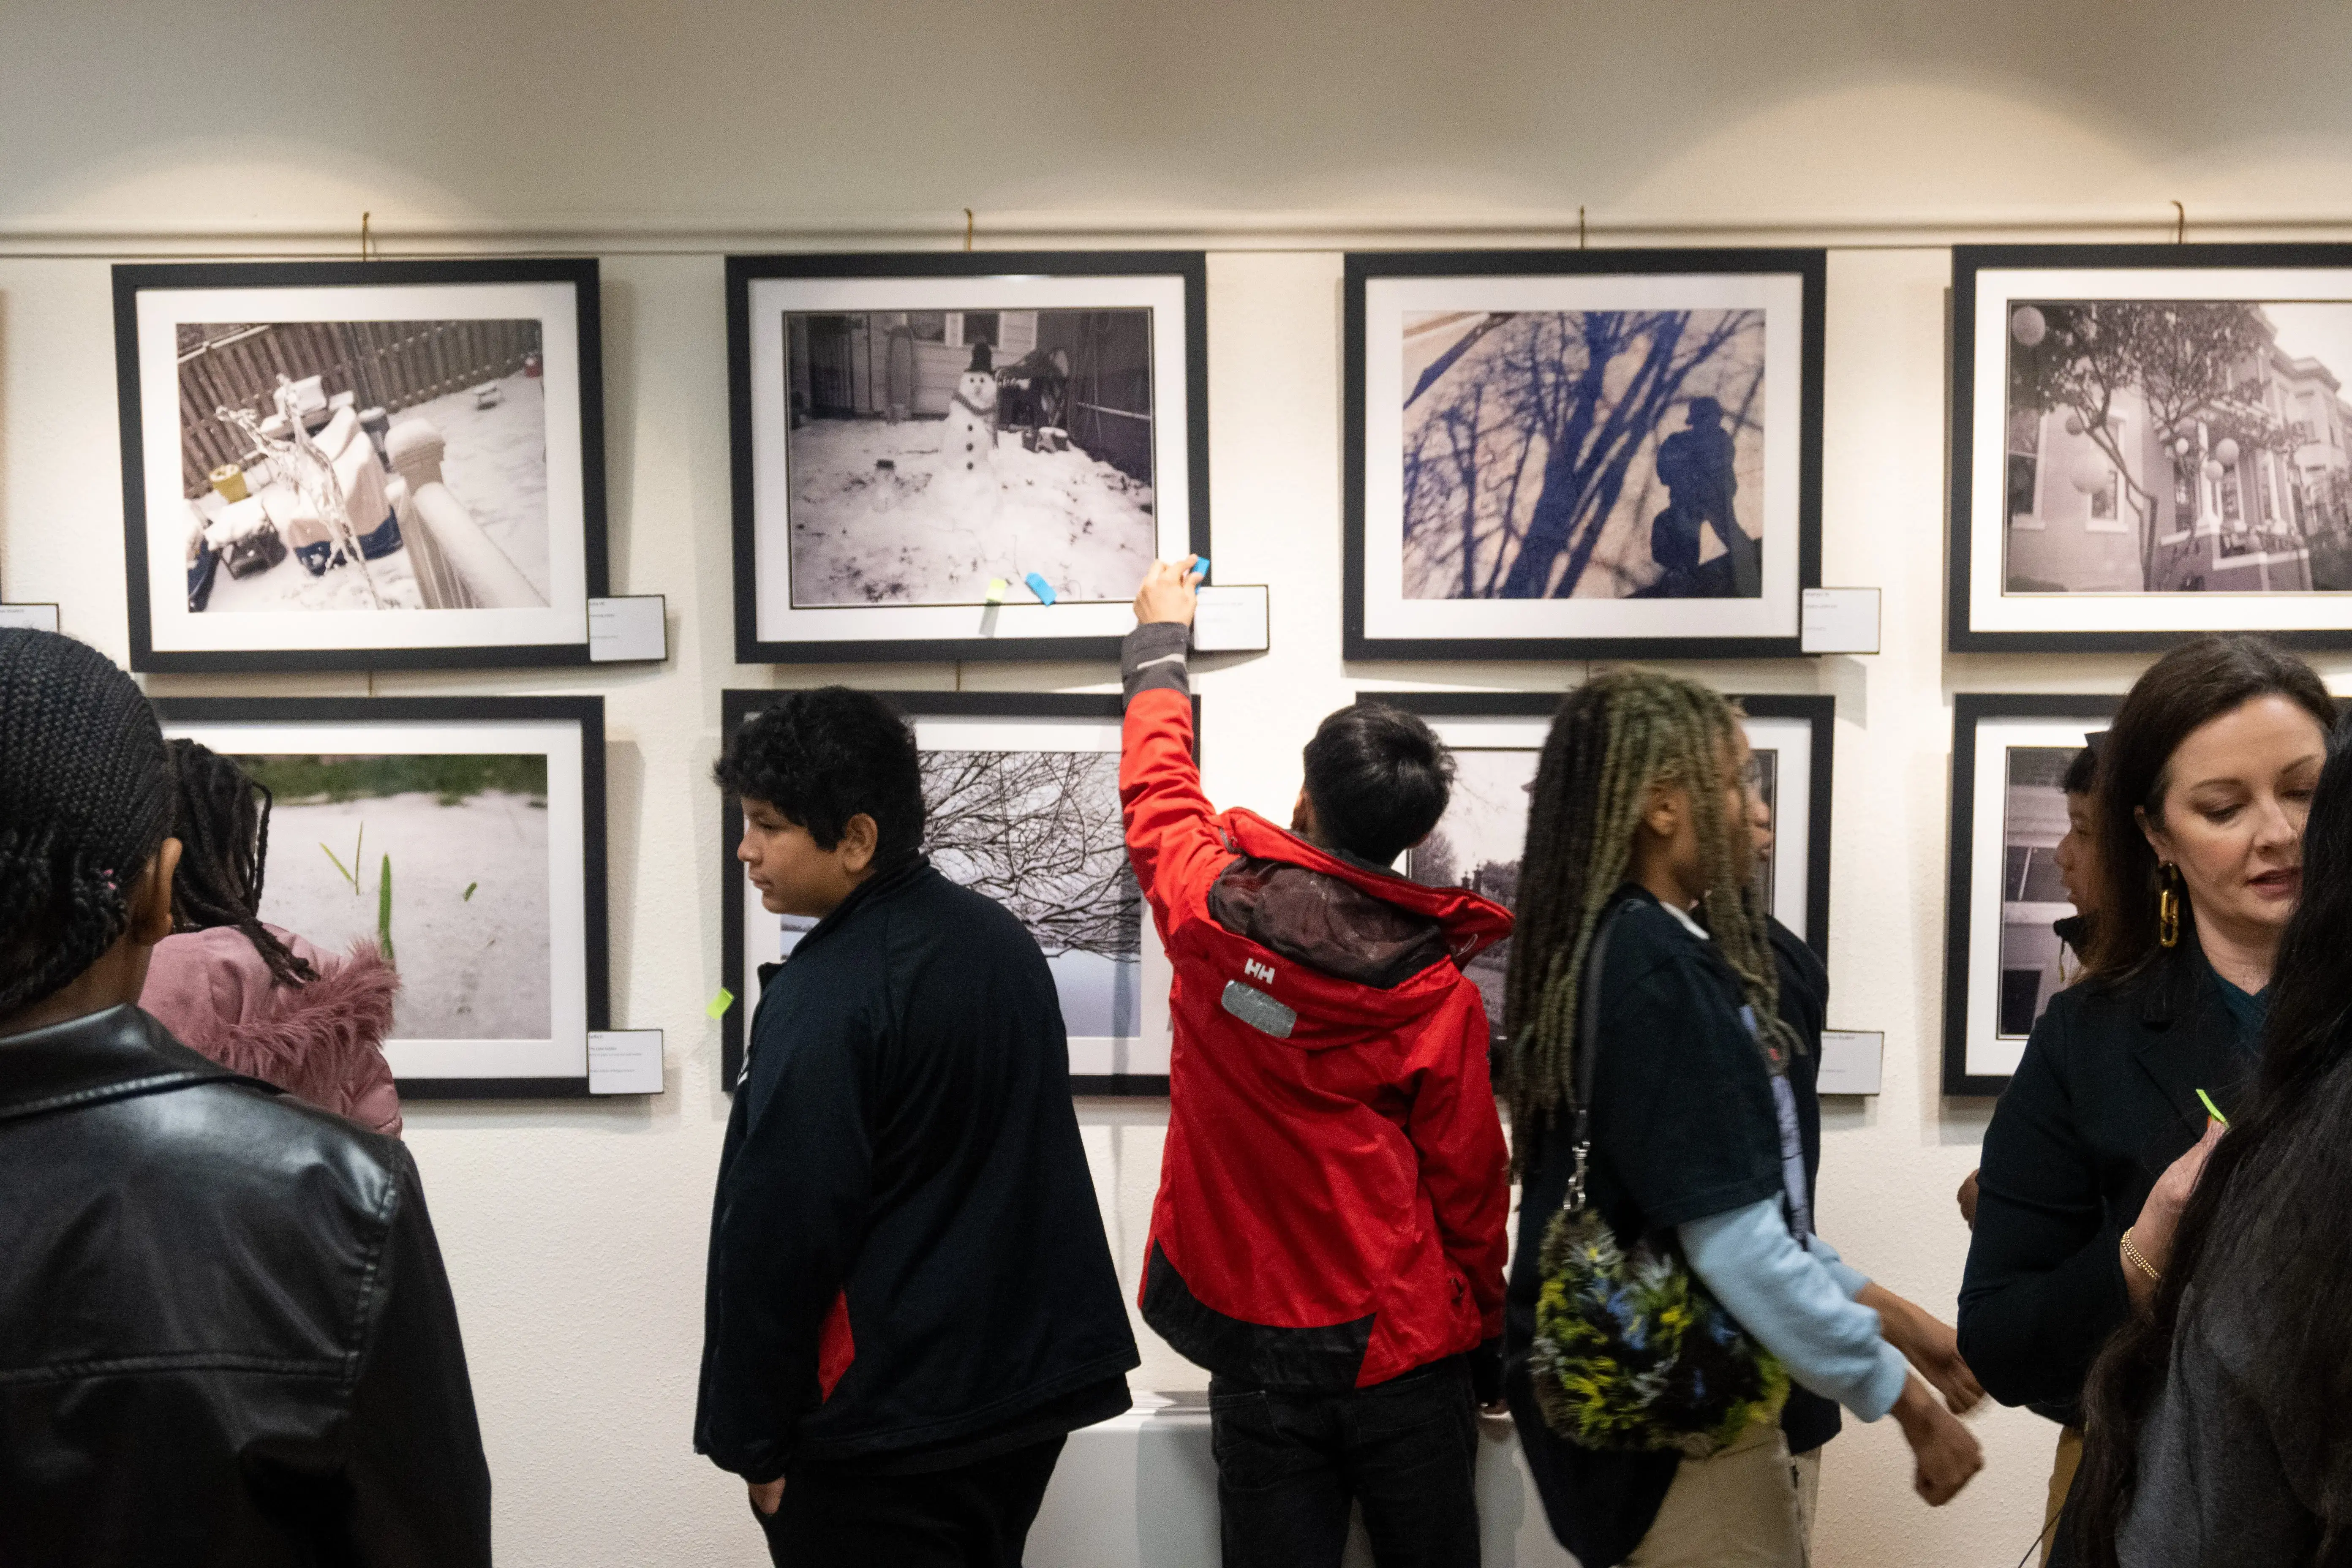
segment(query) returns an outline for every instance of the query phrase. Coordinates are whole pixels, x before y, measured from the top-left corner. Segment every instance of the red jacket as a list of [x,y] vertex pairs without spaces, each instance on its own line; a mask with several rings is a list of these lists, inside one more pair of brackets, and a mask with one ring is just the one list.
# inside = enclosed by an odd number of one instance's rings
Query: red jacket
[[1128,848],[1174,970],[1171,1118],[1140,1300],[1144,1319],[1179,1352],[1215,1373],[1264,1385],[1339,1388],[1379,1384],[1501,1334],[1508,1205],[1507,1155],[1488,1078],[1488,1026],[1479,992],[1458,965],[1510,931],[1507,911],[1463,889],[1429,888],[1331,856],[1245,810],[1216,815],[1198,784],[1189,697],[1173,682],[1133,693],[1126,710],[1120,782]]

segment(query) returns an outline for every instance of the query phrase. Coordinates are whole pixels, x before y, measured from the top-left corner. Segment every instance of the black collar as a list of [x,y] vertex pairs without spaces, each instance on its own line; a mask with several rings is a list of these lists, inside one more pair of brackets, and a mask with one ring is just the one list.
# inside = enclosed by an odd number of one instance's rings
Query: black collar
[[878,870],[856,887],[842,902],[817,921],[794,947],[797,953],[850,921],[858,910],[886,899],[933,871],[929,859],[918,852],[910,852],[885,869]]
[[2230,1114],[2252,1085],[2251,1065],[2237,1044],[2238,1026],[2218,992],[2221,982],[2191,932],[2178,948],[2158,951],[2139,972],[2122,982],[2124,990],[2134,992],[2143,1032],[2135,1055],[2185,1125],[2201,1134],[2208,1117],[2197,1090],[2204,1089]]
[[277,1092],[270,1085],[231,1072],[177,1042],[157,1020],[135,1006],[119,1005],[47,1027],[0,1038],[0,1122],[49,1111],[214,1081],[237,1082]]

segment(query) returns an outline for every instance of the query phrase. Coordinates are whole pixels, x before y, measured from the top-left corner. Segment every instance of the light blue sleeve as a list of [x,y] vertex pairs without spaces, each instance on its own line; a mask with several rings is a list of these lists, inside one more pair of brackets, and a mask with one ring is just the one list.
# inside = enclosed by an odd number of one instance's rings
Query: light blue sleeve
[[1828,1262],[1801,1247],[1789,1230],[1778,1198],[1682,1224],[1676,1231],[1691,1269],[1735,1320],[1783,1363],[1796,1383],[1843,1405],[1865,1421],[1875,1421],[1891,1410],[1909,1376],[1906,1363],[1881,1336],[1878,1313],[1853,1302]]
[[1817,1234],[1811,1237],[1806,1250],[1824,1265],[1849,1300],[1855,1299],[1871,1282],[1869,1278],[1844,1262],[1837,1249]]

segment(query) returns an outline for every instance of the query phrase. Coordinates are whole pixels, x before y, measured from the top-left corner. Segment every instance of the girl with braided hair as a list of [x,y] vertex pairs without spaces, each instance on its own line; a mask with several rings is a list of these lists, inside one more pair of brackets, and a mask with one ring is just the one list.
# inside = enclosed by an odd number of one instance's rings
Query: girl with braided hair
[[[1574,1109],[1590,1082],[1585,1206],[1628,1251],[1639,1244],[1687,1264],[1687,1273],[1773,1363],[1766,1389],[1794,1381],[1871,1420],[1895,1413],[1917,1458],[1917,1488],[1932,1505],[1949,1500],[1982,1463],[1978,1446],[1882,1336],[1878,1314],[1852,1299],[1870,1284],[1811,1232],[1802,1144],[1786,1068],[1801,1043],[1779,1007],[1777,967],[1768,921],[1746,894],[1754,876],[1746,739],[1726,700],[1694,680],[1630,668],[1604,674],[1565,698],[1542,751],[1531,805],[1506,997],[1506,1085],[1525,1183],[1506,1321],[1512,1410],[1556,1535],[1586,1564],[1801,1564],[1806,1560],[1800,1481],[1779,1423],[1781,1400],[1767,1393],[1728,1442],[1703,1458],[1674,1447],[1591,1447],[1555,1431],[1560,1403],[1531,1363],[1548,1231],[1570,1203]],[[1629,1384],[1601,1394],[1626,1407],[1648,1396]]]
[[397,1137],[402,1119],[394,1080],[381,1047],[391,1023],[399,978],[373,943],[358,943],[348,954],[331,958],[296,934],[260,920],[272,796],[236,763],[194,742],[177,738],[168,742],[176,790],[175,831],[184,848],[173,881],[173,933],[156,947],[141,1003],[184,1043],[238,1072],[259,1079],[375,1131]]

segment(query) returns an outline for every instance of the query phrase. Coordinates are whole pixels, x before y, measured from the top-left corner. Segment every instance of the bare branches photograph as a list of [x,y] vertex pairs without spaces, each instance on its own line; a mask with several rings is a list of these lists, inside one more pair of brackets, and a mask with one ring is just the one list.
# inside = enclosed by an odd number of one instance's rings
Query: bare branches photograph
[[2352,246],[2170,246],[2129,247],[1960,247],[1954,249],[1956,327],[1963,333],[1954,362],[1951,638],[1955,649],[2145,649],[2196,631],[2261,630],[2307,647],[2352,641],[2342,595],[2352,595]]
[[1823,252],[1794,250],[1353,253],[1344,264],[1347,392],[1345,632],[1349,658],[1777,657],[1798,654],[1801,591],[1818,583]]
[[1761,594],[1761,476],[1766,417],[1761,310],[1660,311],[1413,313],[1403,320],[1405,588],[1414,598],[1755,597]]

